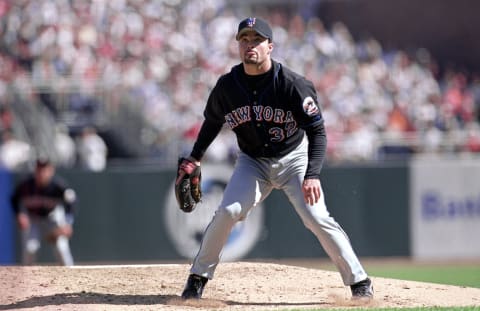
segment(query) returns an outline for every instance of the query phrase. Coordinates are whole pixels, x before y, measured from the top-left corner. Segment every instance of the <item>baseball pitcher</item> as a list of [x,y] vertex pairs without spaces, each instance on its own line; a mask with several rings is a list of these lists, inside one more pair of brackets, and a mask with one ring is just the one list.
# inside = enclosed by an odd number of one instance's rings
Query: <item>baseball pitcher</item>
[[[313,83],[270,58],[274,47],[272,29],[265,20],[250,17],[240,22],[236,36],[241,63],[233,67],[230,72],[220,77],[210,94],[204,112],[204,121],[189,157],[181,160],[179,164],[175,190],[188,194],[189,198],[180,200],[182,210],[191,211],[197,201],[192,199],[191,190],[198,178],[202,157],[225,123],[236,135],[240,151],[230,180],[224,192],[222,201],[206,230],[198,253],[194,260],[182,295],[184,299],[200,299],[206,283],[212,279],[220,258],[222,249],[235,223],[241,221],[275,189],[283,190],[306,227],[313,232],[341,274],[344,285],[350,286],[353,298],[373,298],[373,290],[371,281],[354,252],[347,236],[338,223],[329,215],[320,181],[320,174],[326,151],[326,136],[323,119]],[[193,175],[196,179],[186,183]]]

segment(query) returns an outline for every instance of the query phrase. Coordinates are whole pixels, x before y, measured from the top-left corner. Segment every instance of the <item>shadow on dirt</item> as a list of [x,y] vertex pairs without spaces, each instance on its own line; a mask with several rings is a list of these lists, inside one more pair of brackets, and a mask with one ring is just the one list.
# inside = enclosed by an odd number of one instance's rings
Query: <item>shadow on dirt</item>
[[75,293],[65,293],[43,296],[36,296],[14,303],[6,305],[0,305],[0,310],[10,310],[24,308],[38,308],[51,306],[72,305],[121,305],[125,306],[160,305],[181,306],[209,308],[220,308],[237,305],[252,306],[290,306],[321,305],[326,303],[324,302],[286,303],[285,302],[277,303],[273,302],[263,303],[249,302],[249,303],[233,301],[225,301],[214,299],[188,300],[184,300],[175,295],[134,295],[130,294],[126,295],[107,294],[103,293],[85,292],[79,292]]
[[165,304],[177,296],[171,295],[121,295],[87,292],[80,292],[76,293],[63,293],[45,296],[36,296],[14,303],[6,305],[0,305],[0,310],[10,310],[20,308],[29,308],[69,304],[70,305],[87,305],[91,304],[120,305],[148,305]]

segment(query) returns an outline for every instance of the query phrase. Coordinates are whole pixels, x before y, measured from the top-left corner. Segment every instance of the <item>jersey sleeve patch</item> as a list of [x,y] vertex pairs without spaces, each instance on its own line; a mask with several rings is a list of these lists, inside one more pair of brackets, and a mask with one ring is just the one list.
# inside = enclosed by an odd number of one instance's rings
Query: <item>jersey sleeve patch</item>
[[319,113],[319,109],[312,97],[309,96],[305,98],[302,104],[303,109],[306,114],[311,117],[312,116],[316,115]]

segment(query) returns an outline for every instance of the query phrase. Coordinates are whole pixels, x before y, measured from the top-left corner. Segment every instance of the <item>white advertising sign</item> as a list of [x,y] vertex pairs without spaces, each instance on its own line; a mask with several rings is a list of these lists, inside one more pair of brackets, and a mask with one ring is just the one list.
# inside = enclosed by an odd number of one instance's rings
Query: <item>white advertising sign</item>
[[410,220],[411,226],[412,254],[415,259],[475,259],[480,258],[480,160],[452,159],[447,160],[435,159],[419,159],[412,162],[410,182],[411,187]]

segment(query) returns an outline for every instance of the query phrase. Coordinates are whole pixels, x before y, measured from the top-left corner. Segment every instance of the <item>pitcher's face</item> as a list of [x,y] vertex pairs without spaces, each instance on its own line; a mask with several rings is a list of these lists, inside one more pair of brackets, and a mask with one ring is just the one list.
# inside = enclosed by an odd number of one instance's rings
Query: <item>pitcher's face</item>
[[269,61],[273,47],[273,43],[269,42],[267,38],[263,37],[253,30],[243,33],[238,40],[239,48],[239,52],[240,58],[244,64],[250,64],[258,66],[268,61]]

